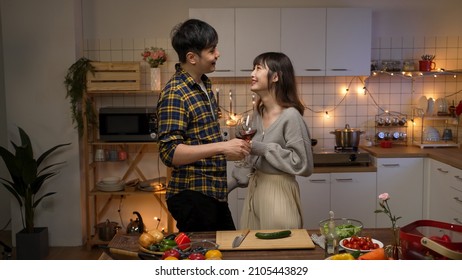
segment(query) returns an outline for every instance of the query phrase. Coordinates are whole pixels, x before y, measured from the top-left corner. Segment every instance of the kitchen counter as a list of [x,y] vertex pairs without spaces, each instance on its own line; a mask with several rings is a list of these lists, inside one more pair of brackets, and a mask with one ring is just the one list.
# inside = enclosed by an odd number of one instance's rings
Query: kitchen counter
[[406,158],[427,157],[444,163],[452,166],[459,169],[462,169],[462,148],[426,148],[422,149],[416,146],[400,146],[396,145],[391,148],[382,148],[379,146],[374,146],[370,147],[364,146],[360,146],[361,149],[365,150],[375,157],[380,158]]
[[[274,250],[223,250],[222,252],[224,260],[321,260],[325,259],[323,249],[316,245],[314,249],[296,249]],[[117,234],[109,245],[109,250],[108,254],[114,259],[159,259],[160,255],[152,255],[140,252],[138,249],[138,235],[131,235]],[[385,228],[381,229],[364,229],[362,236],[369,236],[380,241],[386,245],[391,243],[392,235],[389,228]],[[195,232],[190,235],[192,241],[201,241],[206,240],[215,242],[216,238],[216,232]],[[319,230],[308,230],[310,237],[312,233],[319,234]]]

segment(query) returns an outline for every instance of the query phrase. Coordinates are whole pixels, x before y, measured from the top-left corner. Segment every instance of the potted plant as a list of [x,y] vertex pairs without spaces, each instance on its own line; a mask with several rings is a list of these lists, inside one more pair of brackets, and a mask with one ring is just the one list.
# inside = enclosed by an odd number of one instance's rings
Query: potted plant
[[[46,257],[48,250],[48,232],[47,228],[36,228],[34,224],[34,217],[36,208],[44,198],[55,194],[55,192],[49,192],[44,194],[40,194],[40,190],[47,180],[57,175],[56,166],[65,163],[63,162],[43,166],[44,162],[53,152],[62,147],[70,145],[70,143],[57,145],[44,152],[35,160],[30,138],[22,128],[18,127],[21,141],[21,146],[11,142],[15,150],[15,155],[5,148],[0,146],[0,155],[4,162],[10,174],[10,179],[0,177],[0,181],[5,188],[16,198],[21,209],[21,217],[24,229],[16,234],[16,252],[18,259],[22,258],[29,259],[38,259]],[[38,242],[47,243],[35,245],[33,244]],[[39,246],[35,248],[32,246]]]
[[86,91],[87,79],[87,72],[94,74],[94,68],[91,63],[92,61],[84,57],[82,57],[69,67],[68,71],[66,75],[64,83],[66,87],[67,95],[66,95],[70,100],[71,104],[72,118],[73,122],[78,130],[80,136],[82,135],[83,129],[83,122],[82,109],[86,109],[85,110],[85,115],[89,125],[91,126],[97,124],[96,114],[93,109],[92,103],[90,99],[87,99],[85,103],[87,107],[82,108],[82,101],[84,97],[84,92]]

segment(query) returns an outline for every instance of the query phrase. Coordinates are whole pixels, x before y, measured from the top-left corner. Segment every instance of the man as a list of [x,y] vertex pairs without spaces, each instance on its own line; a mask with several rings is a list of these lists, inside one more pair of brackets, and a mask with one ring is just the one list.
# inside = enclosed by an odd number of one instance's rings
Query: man
[[250,153],[250,144],[243,140],[235,139],[228,141],[223,141],[218,120],[218,105],[211,88],[211,82],[205,74],[213,72],[219,55],[217,48],[218,36],[214,28],[205,22],[195,19],[190,19],[172,29],[172,45],[179,57],[179,63],[175,65],[176,72],[166,85],[161,93],[157,106],[158,120],[158,135],[160,156],[164,164],[172,168],[172,176],[168,186],[166,197],[168,209],[177,223],[177,228],[184,232],[199,231],[234,230],[235,226],[227,202],[227,187],[226,160],[240,160]]

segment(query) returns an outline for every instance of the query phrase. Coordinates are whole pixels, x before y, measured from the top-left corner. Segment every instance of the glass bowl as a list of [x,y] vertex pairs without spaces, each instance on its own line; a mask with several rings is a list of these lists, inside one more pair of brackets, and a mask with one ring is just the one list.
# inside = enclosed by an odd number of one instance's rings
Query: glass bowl
[[[363,228],[363,224],[361,221],[353,219],[347,218],[334,218],[335,226],[336,226],[336,230],[339,240],[353,236],[353,235],[360,236],[361,233]],[[327,233],[328,229],[328,224],[330,220],[331,219],[325,219],[319,223],[320,232],[323,236]]]

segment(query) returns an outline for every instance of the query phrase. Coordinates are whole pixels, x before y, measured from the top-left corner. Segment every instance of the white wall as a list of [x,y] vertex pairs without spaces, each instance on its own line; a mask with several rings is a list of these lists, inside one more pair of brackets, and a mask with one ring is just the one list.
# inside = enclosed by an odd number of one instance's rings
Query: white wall
[[[36,156],[55,145],[62,143],[72,143],[71,147],[53,157],[53,161],[66,161],[58,176],[54,177],[44,189],[44,191],[57,191],[56,195],[46,199],[37,207],[36,226],[49,226],[50,246],[75,245],[82,245],[79,170],[79,154],[77,134],[71,123],[69,102],[66,98],[66,92],[63,83],[67,69],[75,60],[74,17],[74,0],[46,0],[42,1],[20,0],[2,0],[1,5],[3,34],[3,53],[5,76],[7,135],[9,139],[18,142],[18,133],[17,126],[21,126],[31,137]],[[12,232],[16,234],[22,227],[15,202],[12,212],[13,217]]]

